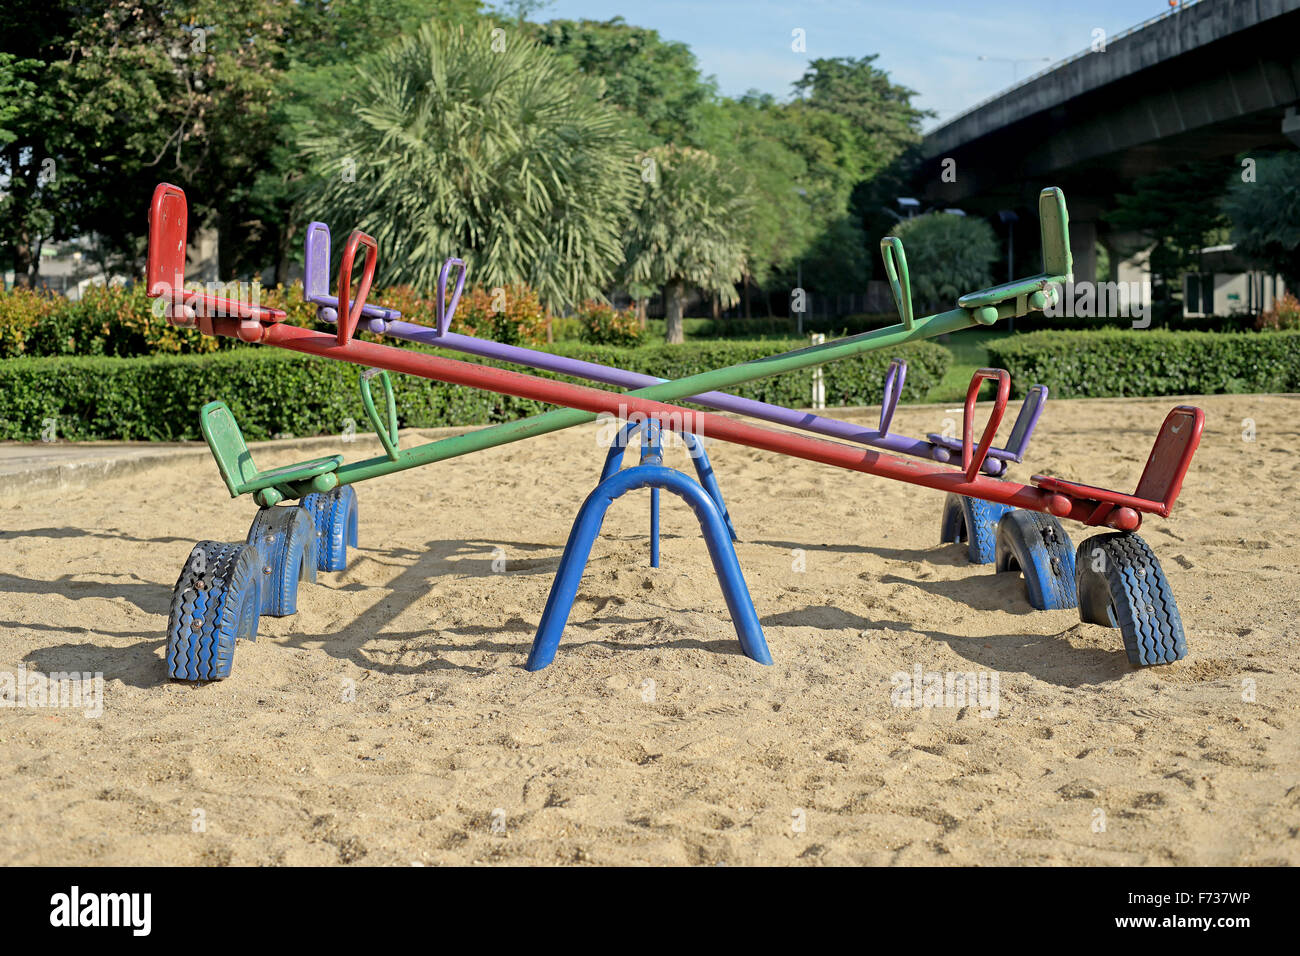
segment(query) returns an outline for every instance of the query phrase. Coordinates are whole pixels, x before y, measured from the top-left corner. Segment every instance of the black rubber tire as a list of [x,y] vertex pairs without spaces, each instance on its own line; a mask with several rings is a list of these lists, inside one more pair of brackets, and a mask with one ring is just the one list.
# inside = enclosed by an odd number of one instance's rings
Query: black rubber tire
[[316,553],[318,569],[322,571],[341,571],[347,568],[347,547],[357,547],[358,506],[356,493],[351,485],[344,485],[322,493],[312,493],[303,498],[300,506],[311,516],[317,535]]
[[1073,608],[1077,605],[1074,546],[1056,516],[1039,512],[1018,509],[1004,513],[997,526],[995,564],[997,573],[1023,571],[1028,602],[1037,610],[1057,610]]
[[1015,509],[1009,506],[960,495],[949,493],[945,499],[941,522],[941,543],[966,541],[968,545],[968,556],[971,563],[986,564],[995,560],[996,531],[998,522],[1004,514]]
[[1170,586],[1156,557],[1144,540],[1132,532],[1115,532],[1095,536],[1080,543],[1076,557],[1076,578],[1081,621],[1120,629],[1128,660],[1136,667],[1170,663],[1186,657],[1187,650],[1183,624]]
[[296,614],[296,599],[299,581],[315,581],[317,569],[316,547],[317,541],[316,529],[311,516],[306,510],[293,506],[276,506],[259,509],[249,529],[246,542],[257,549],[262,583],[261,614],[280,617]]
[[175,585],[168,621],[166,660],[169,678],[194,681],[212,681],[228,677],[232,668],[235,643],[238,638],[255,639],[261,603],[260,569],[256,549],[248,544],[201,541],[194,547]]

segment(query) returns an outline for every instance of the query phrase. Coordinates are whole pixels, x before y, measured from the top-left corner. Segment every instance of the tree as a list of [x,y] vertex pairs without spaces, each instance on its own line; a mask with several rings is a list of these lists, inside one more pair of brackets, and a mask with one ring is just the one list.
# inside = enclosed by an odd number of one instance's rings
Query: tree
[[1223,162],[1191,162],[1134,180],[1132,193],[1116,195],[1114,208],[1102,216],[1111,226],[1141,236],[1143,242],[1151,246],[1150,268],[1157,284],[1163,287],[1165,302],[1172,301],[1175,289],[1181,289],[1181,274],[1190,270],[1199,271],[1201,249],[1227,237],[1227,220],[1219,208],[1227,185],[1228,172]]
[[432,23],[366,61],[336,117],[319,117],[302,142],[316,174],[309,191],[313,211],[337,225],[357,226],[376,236],[382,251],[377,282],[409,284],[424,292],[432,291],[445,256],[464,257],[474,281],[493,287],[526,282],[553,308],[601,295],[622,259],[622,238],[635,179],[634,151],[613,108],[599,101],[591,80],[570,75],[555,54],[513,30],[497,33],[486,23],[471,29],[447,29]]
[[999,257],[999,247],[993,228],[983,219],[938,212],[933,212],[899,223],[892,234],[903,240],[914,297],[919,307],[928,308],[950,304],[953,308],[960,295],[992,285],[991,266]]
[[285,37],[286,70],[274,108],[277,133],[266,163],[249,190],[243,222],[247,225],[239,247],[241,265],[274,264],[276,277],[283,282],[291,262],[301,257],[300,230],[315,214],[302,204],[309,166],[298,141],[316,118],[340,110],[355,76],[357,62],[432,20],[451,26],[471,26],[479,19],[479,0],[300,0],[291,6]]
[[804,104],[837,115],[847,121],[854,141],[851,154],[844,159],[856,167],[854,182],[872,178],[907,148],[920,142],[920,123],[933,113],[911,106],[913,90],[891,83],[887,73],[874,66],[877,55],[861,57],[821,58],[812,61],[804,76],[793,85]]
[[533,27],[537,41],[561,54],[578,72],[598,79],[603,85],[603,98],[627,114],[638,146],[648,147],[670,141],[679,145],[698,145],[698,112],[717,95],[713,83],[702,79],[694,56],[684,43],[663,40],[656,31],[627,24],[620,16],[604,22],[588,20],[555,20]]
[[699,124],[703,146],[743,170],[749,181],[753,208],[744,235],[752,276],[758,284],[791,288],[801,265],[805,289],[824,293],[859,290],[871,273],[870,241],[862,226],[870,219],[852,202],[872,178],[879,177],[920,141],[919,122],[929,114],[910,105],[912,91],[890,83],[886,74],[872,65],[875,57],[814,60],[795,86],[796,100],[782,104],[770,95],[752,92],[736,101],[724,100],[701,108]]
[[1228,190],[1222,209],[1231,221],[1231,239],[1240,255],[1265,265],[1270,271],[1280,274],[1292,292],[1300,291],[1300,152],[1290,151],[1255,158],[1255,181],[1234,180]]
[[785,142],[787,119],[773,97],[754,93],[737,100],[726,100],[706,110],[704,148],[738,171],[745,184],[749,205],[748,214],[732,228],[746,249],[746,290],[751,280],[761,287],[777,272],[795,261],[812,245],[820,225],[820,216],[807,196],[813,188],[805,158]]
[[634,292],[651,288],[663,288],[666,302],[666,340],[670,343],[684,342],[683,313],[687,287],[696,287],[718,296],[725,307],[737,301],[734,286],[745,270],[745,250],[742,235],[748,207],[743,176],[702,149],[663,146],[648,151],[642,195],[627,236],[625,275]]
[[11,264],[21,284],[35,283],[43,242],[94,233],[103,267],[139,269],[143,259],[142,213],[158,180],[173,180],[190,192],[191,226],[215,225],[221,230],[220,271],[225,278],[287,260],[287,239],[298,217],[292,205],[302,174],[293,137],[296,120],[333,107],[347,62],[435,14],[452,20],[477,15],[478,0],[298,0],[175,0],[166,4],[126,0],[87,4],[64,0],[9,0],[0,7],[0,180],[7,184],[0,202],[0,262]]
[[90,232],[99,237],[106,261],[138,266],[142,251],[140,218],[156,180],[166,178],[184,183],[195,194],[196,226],[207,213],[231,225],[241,223],[241,196],[264,163],[275,138],[269,107],[276,93],[285,6],[269,0],[179,0],[169,5],[120,0],[90,6],[65,0],[16,0],[0,9],[0,42],[14,60],[5,71],[27,91],[0,122],[0,175],[9,184],[0,209],[0,253],[10,260],[21,283],[35,283],[42,242]]

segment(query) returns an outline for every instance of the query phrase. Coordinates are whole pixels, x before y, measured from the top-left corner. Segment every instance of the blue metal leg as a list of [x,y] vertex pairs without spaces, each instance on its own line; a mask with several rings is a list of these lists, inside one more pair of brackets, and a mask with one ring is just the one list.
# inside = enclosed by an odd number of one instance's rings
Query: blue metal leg
[[610,476],[601,482],[583,503],[570,534],[525,668],[531,671],[543,669],[553,660],[591,551],[611,502],[629,491],[647,486],[665,489],[681,497],[696,515],[744,653],[760,664],[771,664],[772,660],[725,523],[714,499],[697,483],[684,474],[660,465],[639,465]]
[[[715,473],[702,441],[695,434],[683,433],[682,437],[695,467],[700,482],[718,506],[732,542],[739,541],[716,479]],[[624,453],[632,435],[646,423],[640,421],[626,422],[620,429],[611,445],[600,478],[602,482],[621,469]]]
[[[661,428],[657,419],[648,420],[642,430],[642,448],[641,465],[662,465],[662,443]],[[659,531],[660,489],[652,485],[651,490],[650,536],[651,556],[651,568],[660,568],[660,536]]]
[[610,446],[600,477],[600,482],[604,481],[620,470],[627,445],[631,437],[641,426],[641,422],[626,422],[620,429]]
[[700,482],[715,502],[720,512],[732,542],[739,540],[732,523],[705,448],[699,438],[692,434],[686,433],[682,436],[695,466]]
[[659,527],[660,493],[658,487],[651,487],[651,512],[650,516],[651,526],[650,530],[651,540],[651,558],[650,563],[652,568],[660,568],[660,544]]

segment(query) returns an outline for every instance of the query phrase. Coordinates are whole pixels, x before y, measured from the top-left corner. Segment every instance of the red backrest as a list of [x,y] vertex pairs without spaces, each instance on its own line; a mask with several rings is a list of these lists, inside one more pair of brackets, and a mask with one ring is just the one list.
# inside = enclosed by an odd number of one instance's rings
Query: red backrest
[[1177,406],[1168,415],[1162,425],[1135,492],[1135,497],[1162,502],[1168,512],[1178,496],[1185,476],[1200,439],[1204,423],[1204,410],[1190,406]]
[[166,294],[178,298],[183,290],[186,259],[187,205],[185,194],[180,188],[163,182],[155,188],[150,208],[146,280],[148,296],[155,297]]

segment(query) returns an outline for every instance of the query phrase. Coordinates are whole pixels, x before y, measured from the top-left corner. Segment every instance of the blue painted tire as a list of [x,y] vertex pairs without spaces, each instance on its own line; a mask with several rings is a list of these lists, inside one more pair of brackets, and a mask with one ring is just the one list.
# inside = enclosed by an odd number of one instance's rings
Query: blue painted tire
[[1027,510],[1014,510],[1003,515],[997,526],[995,564],[997,573],[1023,571],[1028,601],[1037,610],[1058,610],[1076,607],[1078,601],[1075,576],[1075,553],[1071,540],[1055,516]]
[[310,514],[302,508],[290,506],[278,506],[259,509],[247,534],[247,543],[257,548],[262,585],[261,614],[280,617],[296,613],[296,597],[299,581],[315,581],[317,569],[316,545],[317,541],[316,529]]
[[357,496],[351,485],[344,485],[322,493],[312,493],[303,498],[300,507],[311,516],[317,535],[316,550],[317,568],[322,571],[341,571],[347,568],[347,547],[357,547]]
[[995,560],[996,532],[998,523],[1004,514],[1016,510],[1009,506],[960,495],[949,493],[945,499],[941,522],[941,543],[966,541],[968,545],[968,556],[971,563],[986,564]]
[[1120,629],[1128,660],[1136,667],[1175,662],[1187,656],[1187,649],[1182,620],[1169,584],[1157,559],[1145,541],[1131,532],[1117,532],[1094,536],[1080,543],[1076,558],[1076,576],[1081,621]]
[[237,638],[255,639],[261,602],[260,566],[256,549],[246,544],[203,541],[197,544],[187,560],[174,589],[168,624],[166,659],[169,678],[203,682],[224,679],[230,675]]

